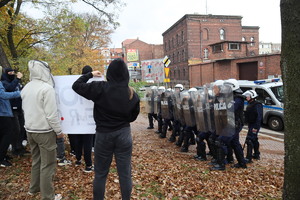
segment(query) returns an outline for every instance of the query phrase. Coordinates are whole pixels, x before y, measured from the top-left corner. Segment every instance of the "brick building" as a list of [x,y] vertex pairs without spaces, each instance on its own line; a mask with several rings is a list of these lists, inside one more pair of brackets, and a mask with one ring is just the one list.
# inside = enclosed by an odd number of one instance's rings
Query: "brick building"
[[[171,61],[170,68],[171,85],[173,86],[177,83],[181,83],[187,87],[190,86],[191,73],[189,69],[189,65],[193,65],[193,69],[197,66],[202,64],[206,65],[210,62],[215,63],[215,60],[220,60],[233,59],[242,57],[257,56],[259,53],[259,27],[255,26],[242,26],[241,24],[242,16],[208,15],[187,14],[180,19],[162,34],[165,55],[168,55]],[[232,77],[230,73],[228,77]]]
[[141,65],[141,61],[148,60],[157,59],[161,59],[165,56],[164,55],[163,45],[161,44],[155,45],[157,44],[149,44],[140,40],[138,38],[136,39],[127,39],[122,42],[122,48],[124,56],[124,60],[127,64],[129,69],[130,77],[133,79],[141,80],[142,78]]

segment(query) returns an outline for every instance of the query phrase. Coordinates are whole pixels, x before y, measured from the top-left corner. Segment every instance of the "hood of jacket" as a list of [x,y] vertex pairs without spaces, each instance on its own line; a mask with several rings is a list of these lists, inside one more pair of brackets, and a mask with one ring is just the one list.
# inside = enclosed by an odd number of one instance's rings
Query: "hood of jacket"
[[7,73],[13,71],[13,69],[11,68],[6,68],[4,71],[4,72],[1,77],[1,80],[4,80],[8,82],[12,82],[14,80],[15,76],[16,75],[10,75]]
[[125,85],[127,86],[129,82],[129,74],[128,69],[126,64],[122,59],[118,58],[118,59],[113,60],[108,67],[108,68],[106,76],[107,81],[112,82],[119,83],[117,84]]
[[50,67],[49,67],[48,63],[47,63],[43,61],[34,60],[30,60],[28,63],[28,67],[30,72],[30,81],[35,80],[40,80],[47,83],[52,86],[54,87],[54,82],[53,77],[51,73]]

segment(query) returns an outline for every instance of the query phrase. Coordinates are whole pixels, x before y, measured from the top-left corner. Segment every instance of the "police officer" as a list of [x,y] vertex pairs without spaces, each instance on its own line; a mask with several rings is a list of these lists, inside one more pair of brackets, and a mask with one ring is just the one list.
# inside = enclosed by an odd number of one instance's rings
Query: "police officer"
[[[245,122],[248,123],[248,131],[246,139],[247,149],[246,161],[247,163],[251,163],[252,162],[252,158],[256,159],[260,159],[259,145],[258,138],[258,133],[260,129],[263,113],[263,107],[261,103],[257,101],[256,102],[257,93],[253,90],[249,90],[242,94],[244,95],[248,103],[245,114]],[[254,148],[254,153],[252,156],[252,151]]]
[[232,147],[232,149],[233,149],[238,162],[238,163],[232,166],[235,168],[247,168],[246,163],[246,161],[243,154],[243,150],[241,145],[239,141],[239,134],[242,129],[243,125],[243,114],[244,102],[244,98],[242,95],[242,90],[240,89],[238,81],[235,79],[229,79],[224,81],[224,85],[230,86],[233,92],[234,98],[234,112],[235,126],[233,131],[232,136],[219,136],[217,139],[216,144],[218,151],[218,164],[211,168],[213,170],[225,170],[225,163],[226,163],[224,158],[225,156],[228,152],[228,147]]
[[149,114],[148,112],[149,127],[148,125],[147,129],[154,129],[153,119],[157,120],[157,115],[158,114],[154,113],[154,109],[155,103],[154,101],[156,97],[157,86],[152,86],[151,89],[151,93],[146,95],[148,95],[150,96],[147,96],[148,100],[149,103],[151,108],[150,109]]
[[161,87],[158,87],[157,103],[157,114],[158,130],[154,132],[156,133],[159,134],[163,133],[162,132],[162,125],[163,121],[162,123],[161,107],[161,99],[162,95],[165,91],[165,87],[163,86],[159,86]]
[[166,134],[169,126],[169,129],[172,129],[172,125],[171,121],[173,120],[173,105],[171,96],[172,92],[171,88],[169,88],[164,92],[162,93],[161,98],[161,107],[162,125],[162,132],[159,137],[162,138],[166,138]]

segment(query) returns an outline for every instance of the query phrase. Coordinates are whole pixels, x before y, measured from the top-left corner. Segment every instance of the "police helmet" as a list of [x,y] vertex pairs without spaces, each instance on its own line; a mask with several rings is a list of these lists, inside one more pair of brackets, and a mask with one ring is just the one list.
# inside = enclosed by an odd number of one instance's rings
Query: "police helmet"
[[238,81],[235,79],[229,79],[224,81],[224,85],[227,85],[231,87],[232,91],[238,92],[242,93],[242,89],[241,91]]
[[157,88],[157,86],[153,86],[152,85],[151,90],[156,90]]
[[247,96],[245,97],[250,96],[251,99],[255,99],[258,95],[257,95],[256,91],[252,90],[248,90],[242,94],[244,95],[242,96]]
[[165,92],[165,87],[164,86],[160,86],[159,88],[158,86],[158,90],[161,92]]
[[181,92],[182,91],[183,91],[184,88],[182,84],[177,84],[176,83],[175,88],[179,88]]

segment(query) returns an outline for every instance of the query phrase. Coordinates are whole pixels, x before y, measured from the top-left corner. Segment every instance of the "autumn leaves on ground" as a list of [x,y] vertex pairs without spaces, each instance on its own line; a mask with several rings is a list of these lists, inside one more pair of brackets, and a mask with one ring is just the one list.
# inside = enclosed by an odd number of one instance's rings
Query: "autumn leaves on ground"
[[[147,130],[147,119],[145,114],[140,114],[139,119],[131,124],[134,145],[132,163],[133,188],[132,199],[168,199],[172,200],[187,199],[281,199],[283,180],[283,159],[263,159],[248,165],[248,169],[232,169],[229,165],[225,171],[209,171],[209,161],[204,162],[196,161],[192,158],[195,153],[195,146],[191,146],[189,153],[181,153],[178,147],[164,139],[160,139],[154,130]],[[72,160],[73,164],[63,167],[58,167],[55,182],[56,193],[61,193],[66,200],[87,200],[92,199],[92,189],[93,173],[83,173],[83,166],[74,166],[75,158],[68,155],[68,159]],[[30,178],[30,156],[23,158],[14,158],[12,162],[14,167],[4,168],[0,169],[1,178],[0,183],[0,200],[19,200],[40,199],[39,195],[32,197],[27,195]],[[121,199],[116,166],[114,160],[107,181],[106,200]],[[262,154],[267,153],[262,150]],[[69,147],[67,144],[67,152]],[[169,136],[170,132],[166,135]]]

